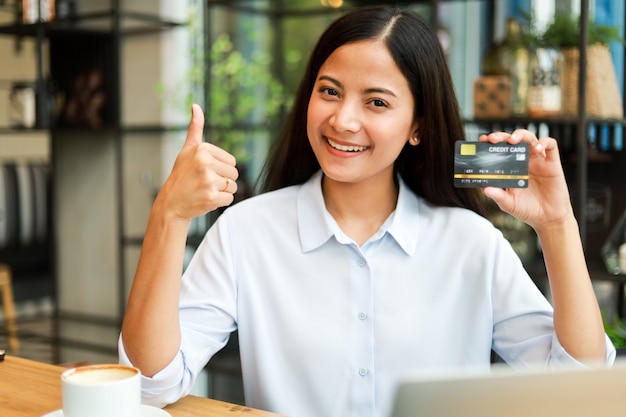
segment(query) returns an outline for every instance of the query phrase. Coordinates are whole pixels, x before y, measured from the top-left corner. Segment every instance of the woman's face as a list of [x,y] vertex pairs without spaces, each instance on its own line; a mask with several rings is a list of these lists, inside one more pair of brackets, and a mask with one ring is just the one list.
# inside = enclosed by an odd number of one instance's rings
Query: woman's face
[[307,132],[311,146],[326,177],[337,182],[354,183],[380,179],[388,181],[393,178],[393,164],[406,143],[417,144],[412,138],[417,133],[417,124],[413,122],[414,102],[408,83],[383,43],[378,41],[362,41],[341,46],[333,52],[319,70],[308,107]]

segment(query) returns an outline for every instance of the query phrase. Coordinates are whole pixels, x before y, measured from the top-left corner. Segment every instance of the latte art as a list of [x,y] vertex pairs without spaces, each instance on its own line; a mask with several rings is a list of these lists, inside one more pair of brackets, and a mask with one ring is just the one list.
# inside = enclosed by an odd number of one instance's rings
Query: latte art
[[78,370],[66,376],[67,381],[80,384],[97,384],[122,380],[133,376],[137,373],[132,370],[121,368],[108,368],[104,367],[102,368],[93,368]]
[[63,413],[63,417],[140,417],[141,399],[141,374],[139,369],[118,364],[97,364],[82,366],[67,370],[61,375]]

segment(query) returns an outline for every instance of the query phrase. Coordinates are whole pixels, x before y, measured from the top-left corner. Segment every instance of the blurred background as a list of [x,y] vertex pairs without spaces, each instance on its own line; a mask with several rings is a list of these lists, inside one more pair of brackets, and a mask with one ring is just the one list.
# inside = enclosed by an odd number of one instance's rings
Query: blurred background
[[[108,0],[0,0],[0,264],[9,268],[19,347],[10,353],[52,363],[117,362],[116,343],[151,204],[184,141],[191,103],[201,104],[206,114],[205,138],[236,155],[241,173],[237,201],[255,194],[255,181],[270,145],[281,128],[316,39],[332,20],[356,6],[386,2],[369,0]],[[620,269],[620,247],[625,241],[626,178],[623,136],[624,26],[625,13],[623,0],[426,0],[402,2],[425,16],[437,32],[445,50],[466,124],[466,139],[473,140],[482,132],[523,127],[558,139],[594,282],[609,332],[621,344],[626,249]],[[212,362],[198,384],[196,393],[241,403],[236,333],[225,350]],[[538,286],[549,296],[541,253],[532,230],[494,208],[491,219],[511,241]],[[189,231],[188,258],[219,212],[195,219]],[[0,348],[9,345],[10,328],[5,300],[0,315]]]

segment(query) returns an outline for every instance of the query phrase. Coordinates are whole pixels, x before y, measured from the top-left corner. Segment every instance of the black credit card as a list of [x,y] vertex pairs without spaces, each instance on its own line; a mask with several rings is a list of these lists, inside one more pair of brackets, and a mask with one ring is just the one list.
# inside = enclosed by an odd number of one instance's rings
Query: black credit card
[[511,188],[527,188],[529,177],[528,173],[529,151],[529,143],[510,144],[503,142],[495,144],[487,142],[457,141],[455,145],[454,168],[454,185],[458,188],[477,188],[488,187]]

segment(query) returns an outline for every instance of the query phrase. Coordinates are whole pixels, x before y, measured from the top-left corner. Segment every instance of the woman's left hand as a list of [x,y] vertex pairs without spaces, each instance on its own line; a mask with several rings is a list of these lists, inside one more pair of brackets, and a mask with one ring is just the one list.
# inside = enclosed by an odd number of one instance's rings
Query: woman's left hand
[[484,189],[484,193],[495,201],[501,209],[530,225],[537,232],[550,285],[551,302],[554,307],[554,326],[557,338],[569,355],[582,362],[597,363],[603,361],[611,362],[612,347],[607,348],[602,318],[588,270],[577,221],[574,214],[561,162],[556,139],[548,137],[539,139],[528,130],[516,130],[511,134],[499,132],[481,136],[479,140],[500,143],[508,142],[512,144],[526,142],[530,144],[529,173],[528,189],[516,188],[503,189],[490,187]]
[[523,142],[529,143],[530,152],[529,161],[529,181],[528,188],[515,188],[503,189],[490,187],[484,188],[484,193],[496,202],[501,209],[528,224],[536,230],[571,218],[573,212],[568,189],[560,159],[559,150],[555,139],[547,137],[538,139],[533,133],[527,130],[519,129],[512,133],[496,132],[480,136],[479,140],[494,143],[506,142],[512,144]]

